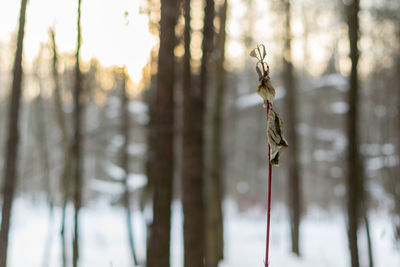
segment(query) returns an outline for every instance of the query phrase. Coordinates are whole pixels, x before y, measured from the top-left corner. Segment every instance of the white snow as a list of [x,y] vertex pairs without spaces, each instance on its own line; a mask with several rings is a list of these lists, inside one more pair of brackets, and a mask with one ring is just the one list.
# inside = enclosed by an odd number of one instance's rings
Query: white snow
[[345,149],[347,145],[347,140],[345,136],[340,129],[334,129],[316,128],[314,127],[312,128],[308,125],[304,123],[300,123],[296,128],[298,133],[304,136],[312,137],[318,140],[332,142],[332,149],[326,150],[319,149],[314,151],[313,155],[315,160],[320,161],[324,161],[333,162]]
[[339,102],[334,102],[330,104],[330,111],[335,114],[346,114],[348,111],[348,105],[347,103],[342,101],[337,101]]
[[124,179],[126,173],[125,172],[121,167],[117,165],[110,162],[108,162],[104,167],[107,174],[112,178],[116,180],[120,180]]
[[128,154],[131,156],[141,156],[145,153],[146,149],[146,145],[141,143],[133,143],[128,145]]
[[131,192],[139,189],[147,185],[147,176],[144,174],[130,173],[128,176],[128,186]]
[[371,158],[366,160],[366,167],[368,171],[375,171],[381,169],[385,167],[393,167],[399,164],[399,157],[396,155],[390,155],[392,156],[377,157]]
[[140,101],[136,100],[129,102],[128,107],[129,111],[133,114],[143,114],[148,112],[148,108],[147,104],[144,103]]
[[124,136],[123,136],[119,134],[115,135],[114,135],[111,140],[110,144],[114,149],[114,150],[118,149],[124,144],[125,140]]
[[380,153],[380,144],[362,144],[361,147],[361,152],[363,155],[370,156],[378,156]]
[[[290,230],[286,216],[281,213],[275,205],[272,210],[270,253],[270,267],[346,267],[350,266],[345,220],[341,215],[318,214],[304,217],[301,227],[301,245],[302,257],[298,258],[289,252],[290,248],[289,238]],[[132,266],[126,230],[124,209],[120,207],[111,207],[109,203],[100,200],[95,203],[90,203],[81,210],[80,222],[81,250],[80,267],[125,267]],[[41,266],[43,258],[45,241],[49,230],[53,237],[49,260],[49,266],[61,266],[61,255],[59,231],[61,212],[60,208],[55,209],[54,225],[49,225],[47,207],[43,204],[32,204],[29,199],[18,198],[14,205],[10,236],[9,256],[8,267],[31,267]],[[225,208],[225,259],[219,267],[242,267],[263,266],[265,254],[265,216],[259,213],[253,212],[242,214]],[[392,236],[392,227],[387,216],[383,214],[372,214],[370,223],[376,267],[395,267],[400,266],[400,252],[396,249]],[[171,267],[182,267],[182,219],[180,203],[174,203],[173,208],[172,228]],[[138,258],[142,261],[145,255],[145,235],[146,229],[142,215],[135,211],[133,215],[133,225]],[[360,229],[360,258],[363,265],[367,263],[367,251],[365,245],[365,235],[363,229]],[[67,208],[67,228],[66,236],[71,243],[73,214],[72,205]],[[68,255],[72,255],[69,247]]]
[[[123,181],[108,181],[96,179],[92,179],[89,181],[88,188],[91,190],[102,193],[106,195],[121,195],[124,191],[124,187],[122,183],[121,182]],[[128,188],[130,192],[133,192],[139,189],[144,187],[147,183],[147,177],[143,174],[134,174],[132,173],[128,175]]]
[[120,195],[122,194],[124,189],[122,184],[117,182],[113,182],[96,179],[92,179],[89,181],[88,188],[91,190],[108,195]]
[[383,144],[362,144],[361,147],[361,152],[363,155],[370,156],[378,156],[382,154],[387,156],[396,154],[395,153],[395,145],[391,143],[387,143]]
[[342,92],[346,92],[348,89],[348,82],[346,78],[340,74],[335,73],[337,74],[332,74],[324,75],[320,77],[313,81],[313,88],[315,89],[327,87],[332,87],[337,89]]
[[313,151],[313,157],[315,161],[320,162],[335,162],[337,157],[337,153],[335,151],[329,150],[317,149]]
[[386,155],[393,155],[395,152],[395,145],[390,143],[385,143],[387,144],[383,144],[381,148],[383,154]]

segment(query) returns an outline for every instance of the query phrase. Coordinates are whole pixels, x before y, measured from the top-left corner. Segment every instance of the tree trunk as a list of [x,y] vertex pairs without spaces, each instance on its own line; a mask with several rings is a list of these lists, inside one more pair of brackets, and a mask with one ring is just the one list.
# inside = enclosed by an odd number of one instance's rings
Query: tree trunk
[[357,68],[359,56],[358,46],[359,32],[359,22],[358,18],[359,8],[359,0],[354,0],[346,6],[346,10],[348,27],[348,31],[350,46],[350,57],[352,64],[350,77],[349,102],[349,110],[347,116],[348,156],[347,160],[348,166],[347,182],[348,202],[347,208],[348,216],[348,235],[351,258],[351,267],[359,267],[359,260],[357,238],[358,223],[360,215],[360,203],[363,189],[362,178],[360,174],[360,158],[358,149],[359,145],[358,132],[358,86],[358,70]]
[[204,266],[205,260],[205,213],[204,190],[204,128],[205,102],[208,83],[208,70],[210,57],[213,49],[213,40],[214,30],[213,26],[214,14],[214,0],[206,0],[206,5],[205,9],[202,47],[203,51],[200,74],[200,87],[191,87],[190,70],[190,3],[185,1],[185,42],[184,92],[184,123],[183,146],[183,201],[184,223],[184,235],[185,267],[199,267]]
[[71,151],[70,138],[67,131],[65,119],[65,115],[63,109],[63,104],[61,96],[61,89],[57,67],[58,63],[58,57],[57,48],[55,40],[55,33],[53,29],[50,30],[50,35],[52,43],[53,60],[52,61],[52,70],[54,85],[54,89],[53,93],[56,122],[59,128],[62,137],[62,141],[64,158],[64,163],[63,168],[60,179],[61,183],[61,189],[63,202],[62,209],[62,214],[60,232],[61,237],[62,259],[62,267],[67,267],[67,254],[66,247],[65,228],[66,208],[69,197],[71,173],[71,169],[73,169],[71,156],[72,157]]
[[193,87],[191,83],[191,68],[190,64],[191,58],[190,47],[191,35],[190,22],[190,0],[184,0],[185,29],[184,32],[185,46],[183,79],[184,101],[184,105],[183,144],[183,157],[182,190],[183,205],[184,223],[183,227],[184,231],[184,267],[191,267],[189,266],[197,267],[204,266],[204,210],[203,187],[203,171],[204,167],[203,154],[203,109],[204,101],[200,93],[198,88]]
[[121,113],[120,132],[124,139],[124,143],[121,149],[120,161],[121,167],[125,171],[125,176],[123,180],[124,188],[123,202],[125,207],[126,213],[126,219],[128,234],[129,243],[133,262],[135,266],[138,264],[135,250],[133,233],[132,224],[132,219],[130,201],[130,194],[128,185],[129,167],[129,155],[127,150],[129,145],[130,135],[130,122],[128,106],[129,102],[126,90],[126,76],[125,69],[123,69],[121,75],[123,75],[122,79],[121,96]]
[[225,81],[225,71],[224,67],[225,53],[225,46],[226,34],[225,30],[227,11],[227,0],[225,0],[220,8],[219,13],[220,27],[218,37],[218,51],[219,57],[217,61],[216,80],[216,93],[214,105],[213,120],[212,146],[211,175],[206,181],[207,187],[207,197],[206,238],[207,236],[206,245],[206,262],[208,267],[217,267],[219,262],[224,256],[223,252],[224,248],[223,237],[223,216],[222,212],[223,190],[223,125],[223,111],[224,103]]
[[287,98],[286,96],[288,114],[287,127],[287,135],[290,145],[287,152],[289,165],[288,194],[290,214],[291,232],[291,248],[292,252],[299,256],[300,255],[299,238],[299,234],[301,211],[301,199],[300,178],[298,158],[298,138],[296,133],[297,117],[298,112],[297,105],[298,94],[296,88],[293,66],[291,59],[291,42],[292,38],[291,25],[291,6],[290,1],[285,1],[285,26],[284,49],[284,75],[283,73],[284,86],[287,91]]
[[9,110],[8,133],[5,155],[4,176],[2,216],[0,234],[0,267],[6,267],[7,259],[7,253],[12,203],[17,183],[17,158],[18,154],[19,132],[18,126],[19,118],[20,99],[22,92],[22,80],[23,76],[22,63],[22,57],[24,34],[25,19],[27,0],[21,0],[20,16],[19,21],[19,27],[17,41],[17,47],[14,64],[13,73],[13,79],[11,97],[9,104]]
[[153,85],[154,82],[152,80],[150,87],[147,92],[147,97],[146,101],[148,105],[149,109],[149,121],[146,128],[147,128],[146,145],[147,143],[147,156],[146,160],[145,167],[147,178],[147,182],[146,186],[143,191],[140,199],[142,212],[146,225],[146,255],[148,254],[149,246],[149,242],[151,234],[151,219],[146,216],[145,208],[148,203],[152,201],[152,198],[154,186],[154,174],[153,167],[155,163],[155,143],[156,141],[154,124],[155,114],[155,99],[154,95],[155,93],[155,89]]
[[77,47],[76,54],[75,77],[75,82],[73,95],[74,107],[73,117],[74,139],[72,143],[72,156],[74,163],[74,171],[73,175],[74,179],[74,227],[73,250],[73,266],[78,267],[79,251],[79,213],[82,202],[82,176],[81,169],[83,165],[81,137],[81,129],[82,125],[81,118],[82,105],[81,96],[82,91],[81,84],[80,58],[81,34],[81,0],[78,0],[77,34]]
[[367,241],[368,251],[369,267],[374,267],[373,255],[372,244],[371,236],[370,231],[368,215],[366,210],[365,209],[364,216],[364,220],[366,233]]
[[161,0],[160,42],[159,50],[158,67],[157,87],[155,103],[154,133],[156,137],[154,141],[154,163],[151,167],[154,181],[153,202],[153,220],[147,258],[147,267],[170,267],[170,236],[172,190],[174,170],[173,140],[174,114],[174,85],[175,65],[174,50],[176,42],[175,31],[178,15],[178,0]]

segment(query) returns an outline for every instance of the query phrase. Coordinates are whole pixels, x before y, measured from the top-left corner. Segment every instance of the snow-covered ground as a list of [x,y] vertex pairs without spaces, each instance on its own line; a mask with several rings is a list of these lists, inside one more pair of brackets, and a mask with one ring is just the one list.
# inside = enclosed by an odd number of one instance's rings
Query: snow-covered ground
[[[283,214],[278,207],[272,217],[270,263],[270,267],[327,267],[331,266],[340,267],[349,266],[349,258],[344,220],[342,216],[332,217],[319,215],[305,217],[301,227],[301,246],[303,254],[303,258],[297,258],[289,252],[289,225]],[[44,204],[34,204],[25,199],[19,198],[15,203],[10,236],[9,259],[9,266],[18,267],[43,266],[43,259],[47,258],[50,267],[60,267],[61,254],[59,233],[60,215],[60,209],[55,209],[53,224],[49,226],[48,210]],[[97,202],[82,209],[80,220],[81,224],[81,267],[125,267],[132,266],[128,246],[125,223],[125,213],[121,207],[110,207],[106,202]],[[233,204],[228,204],[226,210],[225,233],[226,237],[225,254],[226,258],[220,267],[244,267],[263,266],[265,250],[265,223],[264,216],[259,212],[248,212],[244,214],[237,212]],[[383,216],[374,216],[371,221],[373,246],[376,267],[400,267],[400,252],[395,248],[389,221]],[[182,220],[180,204],[175,203],[173,210],[172,248],[171,249],[172,267],[182,267]],[[140,213],[134,213],[134,230],[138,256],[140,260],[144,258],[145,225]],[[366,264],[367,258],[364,234],[361,230],[360,248],[361,252],[361,262]],[[67,235],[70,243],[72,235],[72,206],[68,213]],[[44,249],[51,235],[51,248],[47,257]]]

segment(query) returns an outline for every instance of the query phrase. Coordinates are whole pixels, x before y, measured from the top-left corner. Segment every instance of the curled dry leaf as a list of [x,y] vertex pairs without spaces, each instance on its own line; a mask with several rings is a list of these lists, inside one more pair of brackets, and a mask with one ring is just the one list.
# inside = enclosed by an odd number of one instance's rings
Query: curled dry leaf
[[275,112],[271,107],[269,111],[269,114],[267,130],[268,140],[270,147],[271,151],[270,160],[271,164],[275,165],[279,165],[279,157],[282,151],[288,147],[288,143],[287,142],[283,136],[283,122],[278,113]]
[[273,103],[275,96],[275,90],[271,83],[270,78],[267,76],[261,80],[259,85],[257,89],[257,93],[265,100],[263,101],[268,101],[271,103]]
[[[259,52],[261,59],[264,60],[266,56],[266,50],[264,45],[262,44],[260,45],[258,45],[257,48]],[[261,53],[261,49],[262,51],[262,56]]]
[[256,52],[256,49],[254,49],[250,52],[250,56],[253,57],[257,58],[258,59]]

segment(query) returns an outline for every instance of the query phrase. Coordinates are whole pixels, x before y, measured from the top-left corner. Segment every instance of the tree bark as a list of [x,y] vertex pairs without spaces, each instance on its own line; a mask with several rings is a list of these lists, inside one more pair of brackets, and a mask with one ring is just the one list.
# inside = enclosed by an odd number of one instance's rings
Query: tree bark
[[284,86],[287,91],[287,98],[286,96],[288,114],[287,127],[287,136],[290,144],[287,151],[289,165],[288,196],[290,213],[291,233],[291,248],[292,252],[299,256],[300,255],[299,234],[301,211],[301,193],[300,170],[298,160],[298,137],[296,133],[296,126],[298,121],[297,116],[298,113],[296,96],[298,96],[291,57],[291,42],[292,38],[291,25],[291,4],[289,0],[284,1],[285,13],[285,26],[284,49],[284,75],[283,73]]
[[358,18],[359,8],[359,0],[354,0],[346,6],[346,11],[348,27],[348,31],[350,50],[351,67],[349,97],[349,110],[347,116],[348,153],[347,158],[348,167],[347,182],[348,201],[347,205],[348,219],[348,235],[351,258],[351,267],[359,267],[359,259],[357,239],[357,234],[360,215],[362,194],[363,189],[362,178],[360,174],[360,157],[358,149],[359,145],[358,120],[358,99],[359,95],[358,72],[358,65],[359,53],[358,49],[359,31],[359,22]]
[[225,0],[222,5],[219,11],[220,28],[218,35],[218,53],[219,57],[217,61],[216,80],[216,93],[214,105],[213,120],[212,147],[211,173],[210,177],[206,180],[207,196],[206,238],[206,262],[208,267],[217,267],[219,262],[224,257],[223,228],[223,215],[222,211],[223,191],[223,128],[224,126],[223,115],[225,84],[225,71],[224,67],[225,55],[225,48],[226,32],[225,32],[227,12],[227,0]]
[[174,170],[173,139],[174,115],[174,85],[175,65],[174,50],[176,42],[175,29],[178,16],[178,0],[161,0],[160,40],[158,66],[157,89],[155,103],[154,133],[156,137],[154,140],[154,163],[151,167],[154,181],[153,202],[153,220],[147,258],[147,267],[170,267],[170,236],[172,190]]
[[184,231],[184,266],[187,267],[191,266],[195,267],[204,266],[204,229],[205,231],[204,222],[203,174],[204,165],[203,156],[203,110],[204,100],[199,92],[199,88],[193,87],[191,83],[191,67],[190,63],[191,59],[190,46],[191,39],[190,36],[191,32],[190,23],[190,0],[184,0],[184,7],[185,25],[184,34],[185,48],[183,77],[184,105],[183,144],[183,157],[182,190],[183,205],[184,223],[183,227]]
[[132,218],[130,200],[130,195],[128,183],[129,171],[129,155],[127,150],[129,145],[130,138],[130,123],[129,112],[128,107],[129,101],[126,90],[126,77],[125,68],[121,72],[122,77],[121,98],[121,113],[120,132],[124,139],[124,142],[121,149],[120,161],[121,167],[125,171],[125,176],[123,180],[124,189],[123,200],[126,212],[126,221],[127,225],[128,235],[130,250],[133,262],[135,266],[138,265],[135,249],[133,233],[132,224]]
[[214,15],[214,0],[206,0],[206,5],[205,9],[202,47],[203,53],[200,72],[200,83],[199,87],[192,87],[190,77],[191,73],[190,64],[190,3],[185,1],[185,52],[184,65],[184,123],[183,146],[183,200],[184,222],[184,245],[185,255],[184,266],[189,267],[200,267],[205,265],[205,213],[204,190],[204,128],[205,102],[208,83],[208,70],[210,57],[213,49],[213,43],[214,29],[213,25]]
[[73,175],[74,179],[74,227],[73,250],[73,266],[77,267],[79,258],[79,213],[82,203],[82,175],[81,170],[83,165],[82,148],[82,139],[81,130],[82,124],[81,120],[82,106],[81,96],[82,90],[81,84],[82,76],[80,69],[80,57],[81,35],[81,0],[78,1],[77,33],[77,41],[75,73],[75,80],[73,96],[74,106],[73,118],[74,138],[71,150],[74,163],[74,171]]
[[11,93],[11,98],[9,104],[8,134],[5,155],[4,177],[3,192],[3,199],[2,216],[0,234],[0,267],[6,267],[7,261],[7,255],[10,221],[12,205],[17,183],[17,159],[18,155],[19,133],[18,125],[19,119],[20,102],[22,91],[22,81],[23,77],[22,62],[23,43],[24,37],[25,17],[27,4],[27,0],[21,0],[18,35],[17,40],[17,47],[14,64],[13,73],[13,79]]

